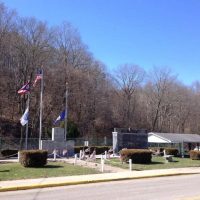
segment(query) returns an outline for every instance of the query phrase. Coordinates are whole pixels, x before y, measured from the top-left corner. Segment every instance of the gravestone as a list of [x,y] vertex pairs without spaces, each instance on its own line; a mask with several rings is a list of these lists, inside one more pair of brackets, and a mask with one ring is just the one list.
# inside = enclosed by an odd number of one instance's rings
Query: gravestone
[[113,153],[116,154],[122,149],[124,148],[131,149],[147,149],[148,147],[148,134],[146,130],[142,130],[124,129],[117,129],[115,128],[113,133]]
[[43,150],[47,150],[50,154],[51,153],[55,150],[57,150],[58,154],[61,156],[63,156],[63,152],[67,150],[67,155],[69,156],[73,156],[74,154],[74,142],[73,140],[69,140],[65,141],[64,133],[64,129],[63,128],[55,127],[57,128],[52,128],[52,140],[43,140],[41,141],[41,145]]

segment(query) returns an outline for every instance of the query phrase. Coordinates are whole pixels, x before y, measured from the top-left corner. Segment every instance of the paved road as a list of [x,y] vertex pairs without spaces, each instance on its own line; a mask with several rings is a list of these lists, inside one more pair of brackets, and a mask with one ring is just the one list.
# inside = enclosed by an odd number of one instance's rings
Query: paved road
[[199,187],[200,183],[200,175],[189,175],[185,176],[180,176],[166,177],[132,180],[101,183],[81,185],[50,188],[30,190],[23,191],[7,192],[0,193],[0,200],[47,200],[51,199],[60,200],[81,200],[79,199],[88,200],[103,200],[108,199],[113,200],[145,200],[149,199],[156,200],[200,200],[200,191]]

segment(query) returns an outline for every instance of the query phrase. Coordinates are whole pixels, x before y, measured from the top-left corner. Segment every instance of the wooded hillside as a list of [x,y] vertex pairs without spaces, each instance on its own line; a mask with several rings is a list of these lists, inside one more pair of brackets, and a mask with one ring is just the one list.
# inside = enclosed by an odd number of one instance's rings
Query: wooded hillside
[[[25,96],[20,96],[17,92],[29,79],[33,84],[37,68],[43,66],[44,72],[44,97],[43,101],[44,105],[43,120],[43,137],[50,133],[53,122],[64,108],[65,84],[67,81],[69,86],[68,113],[68,121],[78,127],[81,136],[87,136],[92,137],[110,135],[114,127],[131,127],[137,129],[142,128],[151,131],[200,133],[200,85],[198,81],[190,87],[183,85],[169,69],[165,68],[156,67],[147,73],[142,68],[137,65],[131,64],[122,64],[111,74],[107,73],[106,66],[100,61],[96,60],[81,39],[79,32],[70,23],[66,22],[59,26],[55,27],[50,27],[45,23],[33,18],[23,18],[19,16],[13,11],[0,4],[0,136],[18,137],[25,132],[18,121],[24,112],[27,99]],[[37,137],[39,126],[39,104],[40,88],[39,85],[31,89],[30,112],[29,126],[31,137]]]

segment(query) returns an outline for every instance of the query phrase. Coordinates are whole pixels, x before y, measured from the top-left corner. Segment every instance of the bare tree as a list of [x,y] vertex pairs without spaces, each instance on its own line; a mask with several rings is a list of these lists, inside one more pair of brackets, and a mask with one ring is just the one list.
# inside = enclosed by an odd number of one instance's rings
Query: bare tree
[[170,93],[171,88],[173,88],[173,84],[176,80],[176,76],[172,75],[170,70],[166,68],[154,68],[152,72],[151,72],[149,76],[149,80],[146,86],[146,98],[148,107],[147,107],[149,114],[148,112],[149,117],[148,118],[151,122],[151,130],[156,131],[160,131],[162,128],[163,118],[169,113],[171,106],[169,99]]
[[143,69],[138,66],[130,64],[126,64],[119,66],[115,73],[115,78],[119,92],[119,96],[122,95],[122,100],[123,114],[124,120],[123,120],[126,126],[130,127],[131,126],[131,122],[135,108],[135,99],[133,98],[136,91],[144,79],[145,73]]

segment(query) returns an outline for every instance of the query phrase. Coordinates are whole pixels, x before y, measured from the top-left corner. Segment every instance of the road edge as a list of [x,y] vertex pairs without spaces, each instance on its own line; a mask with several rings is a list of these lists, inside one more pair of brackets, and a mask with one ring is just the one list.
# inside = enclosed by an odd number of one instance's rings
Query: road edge
[[187,173],[175,173],[152,175],[147,175],[135,177],[133,176],[127,177],[111,178],[99,179],[89,180],[71,181],[65,181],[58,183],[42,183],[23,186],[14,186],[10,187],[0,188],[0,192],[15,191],[21,190],[25,190],[41,188],[55,187],[64,186],[74,185],[83,184],[98,183],[103,182],[118,181],[136,179],[153,178],[159,177],[174,176],[189,175],[196,174],[200,174],[195,172],[194,173],[190,172]]

